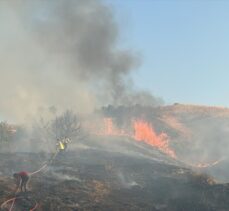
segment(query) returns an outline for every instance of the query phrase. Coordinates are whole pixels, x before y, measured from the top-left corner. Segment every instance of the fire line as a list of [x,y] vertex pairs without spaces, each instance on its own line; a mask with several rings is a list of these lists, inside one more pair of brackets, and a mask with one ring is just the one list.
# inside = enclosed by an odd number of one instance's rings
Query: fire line
[[103,121],[104,124],[102,128],[93,131],[94,134],[101,136],[117,136],[128,137],[133,139],[136,141],[140,141],[150,145],[158,149],[169,156],[175,159],[177,157],[175,151],[170,148],[169,145],[169,139],[166,133],[157,134],[151,124],[143,120],[133,120],[132,123],[132,133],[124,129],[120,129],[115,126],[113,122],[112,118],[104,118]]

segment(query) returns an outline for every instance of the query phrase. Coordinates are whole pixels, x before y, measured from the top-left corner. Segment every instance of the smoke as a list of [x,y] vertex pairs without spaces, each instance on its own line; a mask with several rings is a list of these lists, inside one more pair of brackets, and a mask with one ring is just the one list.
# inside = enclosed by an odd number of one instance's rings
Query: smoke
[[65,180],[76,181],[81,182],[81,180],[79,178],[65,174],[61,173],[59,173],[52,171],[51,173],[52,177],[59,180],[62,180],[67,181]]
[[119,170],[115,173],[117,173],[117,176],[119,180],[121,185],[125,188],[129,189],[136,186],[139,186],[139,184],[131,178],[125,175],[124,174],[124,173]]
[[106,104],[133,104],[138,103],[157,105],[159,101],[146,92],[139,92],[135,90],[130,76],[131,72],[137,68],[140,63],[139,57],[130,50],[122,49],[119,46],[119,32],[112,9],[99,0],[54,0],[45,1],[41,0],[0,1],[0,23],[1,27],[0,34],[0,72],[1,76],[0,91],[1,98],[0,113],[3,119],[22,121],[30,118],[42,107],[56,106],[60,110],[70,108],[83,113],[92,111],[96,107]]

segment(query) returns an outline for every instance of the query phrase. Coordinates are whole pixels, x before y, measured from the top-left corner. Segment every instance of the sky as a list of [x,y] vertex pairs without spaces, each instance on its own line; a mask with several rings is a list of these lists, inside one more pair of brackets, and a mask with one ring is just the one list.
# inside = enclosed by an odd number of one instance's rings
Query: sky
[[229,107],[229,28],[228,24],[229,18],[229,1],[198,0],[159,0],[106,0],[107,3],[113,6],[116,18],[121,30],[120,35],[120,45],[127,47],[138,53],[141,57],[142,63],[138,70],[133,75],[135,83],[139,87],[149,90],[152,94],[163,98],[166,103],[171,104],[177,102],[177,103],[196,104]]
[[[148,91],[154,96],[163,98],[166,104],[179,103],[229,107],[229,74],[228,70],[229,64],[228,54],[229,44],[229,30],[228,26],[229,14],[229,1],[217,0],[103,0],[73,1],[57,0],[53,1],[23,0],[24,4],[17,4],[12,1],[0,1],[0,54],[1,96],[0,111],[4,118],[22,121],[26,118],[31,118],[45,108],[56,106],[58,111],[73,108],[76,112],[87,113],[106,104],[119,105],[131,105],[136,103],[158,105],[158,98],[149,97]],[[129,78],[129,74],[134,78],[134,84]],[[103,3],[110,5],[109,10]],[[139,66],[139,60],[135,55],[139,56],[141,61]],[[62,96],[67,96],[63,102]]]

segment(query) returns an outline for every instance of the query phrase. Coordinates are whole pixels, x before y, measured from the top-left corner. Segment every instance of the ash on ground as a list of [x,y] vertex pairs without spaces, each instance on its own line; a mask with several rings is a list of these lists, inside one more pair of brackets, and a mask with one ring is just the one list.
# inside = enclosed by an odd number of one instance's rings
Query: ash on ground
[[[29,186],[29,191],[24,194],[23,200],[16,200],[13,210],[20,211],[30,210],[34,205],[35,201],[39,204],[37,210],[44,211],[57,211],[96,210],[135,210],[168,211],[209,211],[213,210],[224,211],[229,210],[229,184],[218,184],[210,177],[193,171],[184,167],[176,161],[168,158],[160,152],[141,143],[133,145],[131,141],[127,140],[111,140],[106,142],[113,143],[113,147],[109,149],[101,146],[105,140],[99,140],[97,146],[91,147],[79,148],[61,155],[59,154],[53,162],[44,170],[32,176]],[[3,154],[0,154],[0,165],[1,169],[0,180],[0,200],[1,204],[8,199],[12,198],[15,187],[12,177],[12,173],[16,171],[25,170],[32,172],[40,168],[43,163],[50,158],[51,154],[47,153],[25,153]],[[124,151],[120,151],[117,147],[121,142],[122,144]]]

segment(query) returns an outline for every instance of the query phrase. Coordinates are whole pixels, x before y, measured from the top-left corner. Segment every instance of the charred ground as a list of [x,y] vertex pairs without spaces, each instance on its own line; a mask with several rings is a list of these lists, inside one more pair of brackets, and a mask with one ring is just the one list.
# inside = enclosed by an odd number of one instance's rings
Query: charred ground
[[[136,143],[126,138],[121,138],[123,139],[103,137],[90,138],[82,145],[73,151],[68,152],[62,156],[58,156],[52,164],[50,164],[46,170],[33,176],[29,184],[30,190],[25,196],[29,199],[19,200],[16,204],[14,210],[29,210],[34,204],[35,199],[39,204],[38,210],[51,210],[55,211],[62,210],[135,210],[180,211],[178,210],[191,211],[196,210],[200,211],[221,210],[229,210],[229,186],[226,184],[216,184],[213,179],[205,175],[197,173],[187,168],[183,167],[181,163],[167,157],[161,152],[150,147],[143,143]],[[15,187],[11,178],[12,171],[21,170],[27,170],[32,172],[38,169],[51,155],[47,153],[17,153],[15,154],[0,154],[1,161],[0,163],[1,167],[0,188],[1,203],[10,198]]]

